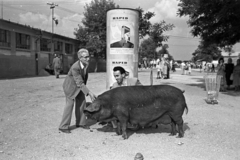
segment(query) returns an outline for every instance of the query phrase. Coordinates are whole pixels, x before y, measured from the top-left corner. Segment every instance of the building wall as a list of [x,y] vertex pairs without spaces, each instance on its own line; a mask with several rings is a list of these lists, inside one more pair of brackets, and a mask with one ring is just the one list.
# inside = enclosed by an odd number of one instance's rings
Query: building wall
[[[52,63],[54,51],[53,50],[46,52],[40,50],[40,30],[29,27],[31,26],[22,25],[7,21],[3,20],[0,20],[0,29],[6,30],[10,32],[10,46],[6,46],[0,45],[0,79],[14,78],[23,77],[36,76],[50,63]],[[54,39],[62,42],[63,46],[62,45],[63,50],[58,54],[61,54],[63,63],[63,73],[67,73],[71,64],[73,63],[73,56],[75,52],[75,48],[78,40],[76,40],[58,35],[54,35]],[[21,49],[16,47],[16,33],[22,33],[30,36],[30,49]],[[68,54],[65,53],[65,43],[72,44],[73,48],[72,53]],[[50,39],[52,38],[52,34],[48,32],[44,32],[42,36],[43,37]]]
[[35,65],[34,59],[33,55],[32,57],[30,52],[28,52],[16,51],[16,55],[11,55],[7,54],[11,51],[4,49],[0,49],[0,78],[12,78],[26,76],[30,76],[35,74],[35,68],[31,67]]

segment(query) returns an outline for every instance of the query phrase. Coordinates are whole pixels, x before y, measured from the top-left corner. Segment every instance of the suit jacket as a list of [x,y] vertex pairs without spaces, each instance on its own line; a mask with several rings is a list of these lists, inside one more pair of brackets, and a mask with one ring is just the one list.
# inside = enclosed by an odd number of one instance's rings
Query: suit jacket
[[[125,79],[127,80],[127,86],[133,86],[138,85],[142,85],[138,79],[136,78],[129,78]],[[121,87],[116,81],[112,86],[111,88],[114,88]]]
[[53,60],[53,67],[56,68],[61,68],[61,59],[57,57],[56,56]]
[[[87,81],[88,77],[88,73],[87,68],[85,69],[81,67],[80,62],[81,61],[76,61],[71,67],[68,73],[68,74],[65,79],[63,85],[63,89],[66,96],[67,97],[74,99],[78,94],[81,90],[85,95],[88,95],[89,91],[87,87],[86,86]],[[87,71],[84,71],[85,70]],[[84,73],[85,72],[87,73]]]

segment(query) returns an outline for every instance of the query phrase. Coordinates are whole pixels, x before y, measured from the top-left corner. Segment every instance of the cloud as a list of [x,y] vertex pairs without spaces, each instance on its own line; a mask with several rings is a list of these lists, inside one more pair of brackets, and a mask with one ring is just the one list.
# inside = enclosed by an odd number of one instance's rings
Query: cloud
[[81,25],[82,23],[83,15],[75,14],[74,15],[65,17],[61,19],[60,24],[61,22],[61,26],[55,31],[59,31],[57,32],[60,33],[64,35],[69,37],[74,38],[74,34],[73,33],[75,28],[78,28],[78,24]]
[[[70,16],[60,17],[59,15],[55,14],[55,18],[58,19],[58,25],[54,24],[54,33],[62,35],[69,37],[74,38],[73,31],[74,33],[74,28],[77,28],[79,23],[80,25],[83,17],[83,15],[75,14]],[[51,32],[52,32],[52,17],[51,15],[47,16],[43,14],[37,14],[30,12],[26,12],[28,13],[21,14],[19,15],[20,23],[29,25],[35,28],[39,28],[46,31]]]
[[89,3],[93,0],[75,0],[76,3],[84,4]]
[[35,14],[31,12],[26,12],[28,13],[20,14],[19,15],[19,19],[20,23],[25,24],[32,26],[36,28],[41,28],[41,29],[49,23],[51,19],[51,17],[49,17],[43,14]]
[[[178,4],[179,2],[176,0],[161,0],[157,2],[153,5],[155,6],[147,10],[155,13],[155,16],[150,19],[150,20],[152,23],[157,22],[164,20],[177,20],[181,18],[177,16]],[[181,19],[183,19],[182,17]]]

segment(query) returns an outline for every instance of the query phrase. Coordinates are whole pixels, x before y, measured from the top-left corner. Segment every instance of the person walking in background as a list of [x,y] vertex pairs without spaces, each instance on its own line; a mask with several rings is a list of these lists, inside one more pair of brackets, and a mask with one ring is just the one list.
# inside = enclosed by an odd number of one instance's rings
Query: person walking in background
[[143,59],[144,68],[147,69],[148,68],[147,63],[147,58],[145,56]]
[[162,71],[163,74],[162,75],[163,79],[167,79],[167,72],[168,66],[167,65],[166,60],[167,59],[163,58],[163,73]]
[[172,60],[172,66],[171,64],[172,68],[172,71],[175,72],[176,72],[175,66],[175,62],[176,61]]
[[215,66],[212,62],[212,72],[215,72]]
[[187,70],[189,75],[191,75],[191,63],[189,61],[187,64],[188,70]]
[[156,63],[157,65],[156,59],[153,59],[153,65],[155,69],[156,67]]
[[60,131],[66,133],[71,133],[69,128],[71,120],[72,112],[74,105],[74,101],[75,103],[75,110],[76,124],[76,128],[81,127],[84,129],[89,129],[89,126],[86,125],[86,117],[83,112],[83,111],[86,106],[86,101],[85,96],[89,95],[92,101],[94,101],[96,97],[87,87],[86,85],[88,77],[88,67],[89,63],[88,63],[90,58],[88,50],[84,49],[80,49],[77,54],[78,54],[78,56],[79,60],[72,65],[64,81],[63,86],[63,90],[65,94],[66,100],[66,104],[63,113],[62,119],[59,128]]
[[181,65],[182,75],[186,74],[185,73],[185,63],[182,61]]
[[237,62],[236,66],[234,67],[233,74],[233,84],[235,87],[235,91],[240,91],[240,59],[238,59]]
[[231,74],[233,73],[234,65],[232,62],[232,59],[230,58],[228,58],[228,62],[225,66],[226,77],[227,89],[230,89],[230,84],[231,86],[233,82],[230,78]]
[[61,66],[61,60],[57,54],[55,54],[55,56],[53,60],[53,65],[54,73],[56,77],[56,78],[60,78],[59,77]]
[[199,65],[200,70],[200,74],[202,71],[202,64]]
[[161,72],[160,59],[157,63],[156,67],[157,69],[157,79],[161,79],[162,77]]
[[218,70],[217,73],[218,76],[222,76],[221,81],[220,87],[220,91],[225,92],[226,90],[226,86],[225,88],[226,84],[226,79],[224,60],[222,56],[220,59],[219,57],[217,69]]

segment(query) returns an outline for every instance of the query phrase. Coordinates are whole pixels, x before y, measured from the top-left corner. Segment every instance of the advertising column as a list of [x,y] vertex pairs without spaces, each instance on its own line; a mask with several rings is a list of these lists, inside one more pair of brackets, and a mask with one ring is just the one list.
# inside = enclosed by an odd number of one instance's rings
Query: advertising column
[[107,89],[109,89],[115,81],[115,79],[113,75],[113,68],[116,66],[120,66],[124,68],[128,73],[129,71],[129,77],[138,77],[138,59],[139,37],[138,29],[139,25],[139,13],[137,10],[129,9],[123,9],[119,8],[117,9],[113,9],[108,11],[107,14],[107,85]]

